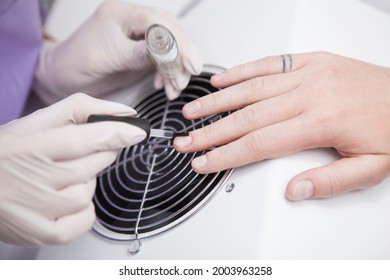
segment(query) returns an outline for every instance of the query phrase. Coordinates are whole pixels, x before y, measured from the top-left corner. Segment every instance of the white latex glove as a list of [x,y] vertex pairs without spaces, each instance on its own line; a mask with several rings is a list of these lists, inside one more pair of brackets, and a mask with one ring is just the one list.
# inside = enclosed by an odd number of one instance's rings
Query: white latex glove
[[113,122],[85,123],[90,114],[134,115],[135,111],[124,105],[106,101],[98,100],[83,94],[76,94],[47,108],[38,111],[24,118],[0,127],[0,241],[25,246],[36,246],[65,243],[72,241],[91,228],[95,218],[94,206],[92,202],[96,181],[96,174],[114,161],[120,149],[126,146],[135,144],[143,140],[147,136],[143,130],[125,123]]
[[147,54],[144,36],[146,29],[151,25],[156,23],[164,25],[173,33],[177,40],[178,46],[181,51],[181,58],[185,71],[174,80],[162,79],[161,75],[157,75],[155,81],[155,87],[165,86],[168,99],[175,99],[188,83],[191,75],[200,74],[202,67],[202,60],[198,52],[179,27],[177,20],[170,14],[163,11],[122,2],[118,1],[105,1],[85,23],[71,36],[63,42],[57,43],[46,42],[42,50],[36,76],[35,89],[44,101],[49,104],[57,101],[74,92],[82,92],[97,96],[132,84],[146,74],[145,70],[152,69],[152,63]]

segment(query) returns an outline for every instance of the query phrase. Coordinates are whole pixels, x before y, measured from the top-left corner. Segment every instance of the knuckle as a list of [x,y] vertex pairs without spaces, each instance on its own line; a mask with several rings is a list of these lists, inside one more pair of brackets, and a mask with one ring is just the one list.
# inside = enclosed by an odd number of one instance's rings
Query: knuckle
[[326,52],[320,52],[316,58],[316,65],[318,72],[318,76],[320,80],[321,78],[321,86],[326,83],[327,83],[327,89],[335,87],[335,81],[339,80],[340,76],[344,76],[345,74],[345,70],[338,62],[339,58],[338,57]]
[[329,117],[328,112],[327,112],[321,111],[323,112],[312,112],[314,113],[310,116],[310,120],[307,121],[313,125],[318,125],[318,126],[323,128],[324,126],[328,121]]
[[76,102],[79,101],[84,101],[90,99],[90,98],[87,94],[79,92],[74,94],[73,95],[73,96]]
[[266,146],[267,146],[265,138],[263,133],[259,131],[257,131],[248,135],[247,146],[247,150],[251,152],[247,154],[252,154],[255,158],[257,160],[262,159],[266,150]]
[[313,182],[314,188],[315,186],[315,191],[314,196],[318,198],[327,197],[332,197],[340,193],[343,189],[343,185],[341,184],[341,180],[334,176],[327,176],[324,174],[317,174],[314,172],[309,176]]
[[259,95],[264,91],[265,83],[264,79],[260,77],[256,77],[258,78],[254,78],[249,81],[250,93],[254,98],[256,100],[257,100]]
[[203,142],[208,142],[214,139],[215,139],[215,131],[216,131],[213,124],[209,124],[202,128],[201,133],[202,131],[201,139],[206,140]]
[[[216,92],[206,96],[210,98],[208,101],[209,102],[202,102],[201,107],[202,108],[215,108],[215,107],[220,105],[223,100],[223,98],[221,101],[221,94],[220,92]],[[203,101],[201,98],[199,101]]]
[[261,109],[254,106],[249,106],[245,108],[234,113],[239,127],[244,128],[244,129],[256,127],[256,125],[258,118],[261,114]]
[[333,197],[342,192],[343,192],[343,185],[339,179],[337,178],[333,178],[329,176],[325,178],[325,180],[320,187],[321,187],[325,190],[326,196]]
[[243,64],[239,64],[241,65],[234,66],[230,71],[227,72],[229,73],[233,76],[234,75],[245,76],[248,70],[248,69],[247,65]]
[[271,56],[267,56],[263,58],[260,60],[262,64],[265,64],[263,65],[267,66],[275,65],[275,63],[279,63],[280,61],[280,56],[277,56],[273,55]]
[[323,83],[327,83],[327,85],[329,88],[327,90],[335,88],[334,87],[334,81],[336,81],[339,79],[340,75],[341,74],[339,69],[330,61],[328,61],[328,63],[324,65],[320,68],[322,75],[323,79]]
[[246,66],[242,64],[235,66],[231,68],[231,72],[232,71],[235,73],[245,73],[246,69]]
[[84,93],[78,92],[73,94],[66,99],[71,105],[76,106],[79,104],[83,104],[90,99],[91,99],[91,97]]
[[322,68],[320,67],[326,66],[331,62],[334,57],[335,56],[330,53],[325,51],[317,51],[319,52],[314,52],[311,60],[317,65],[315,66]]

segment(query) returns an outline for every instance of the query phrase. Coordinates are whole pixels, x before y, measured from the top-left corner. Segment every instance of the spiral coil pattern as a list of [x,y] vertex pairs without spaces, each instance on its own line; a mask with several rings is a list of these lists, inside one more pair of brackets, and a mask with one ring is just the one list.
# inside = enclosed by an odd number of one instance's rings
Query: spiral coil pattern
[[[205,153],[205,151],[185,154],[181,154],[173,150],[171,139],[150,138],[146,144],[129,147],[122,150],[114,163],[98,175],[96,192],[93,200],[96,208],[97,220],[93,228],[95,232],[104,237],[115,240],[132,240],[151,236],[167,230],[177,225],[189,217],[203,205],[217,190],[232,170],[203,175],[195,173],[191,167],[191,160]],[[196,120],[186,120],[182,115],[181,110],[184,104],[217,90],[211,86],[209,80],[211,73],[204,73],[193,78],[177,100],[167,101],[164,90],[158,90],[148,95],[134,107],[138,113],[138,117],[149,119],[153,128],[168,129],[178,132],[188,132],[202,127],[221,118],[230,112]]]

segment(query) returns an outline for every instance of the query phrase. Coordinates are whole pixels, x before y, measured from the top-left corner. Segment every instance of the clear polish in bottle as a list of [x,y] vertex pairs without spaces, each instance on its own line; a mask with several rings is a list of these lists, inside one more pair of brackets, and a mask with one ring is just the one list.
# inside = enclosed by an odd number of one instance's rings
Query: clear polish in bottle
[[179,50],[175,39],[172,33],[165,27],[159,24],[154,24],[147,29],[145,37],[146,44],[148,52],[156,67],[159,72],[165,77],[172,80],[174,86],[178,88],[176,78],[179,77],[183,70],[183,66],[180,60]]

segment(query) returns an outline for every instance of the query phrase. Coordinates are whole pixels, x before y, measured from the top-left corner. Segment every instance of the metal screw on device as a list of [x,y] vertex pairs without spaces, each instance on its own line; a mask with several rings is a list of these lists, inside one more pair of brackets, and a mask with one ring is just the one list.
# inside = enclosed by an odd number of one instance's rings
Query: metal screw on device
[[137,254],[141,249],[142,248],[142,244],[140,239],[135,239],[137,240],[134,240],[130,243],[128,251],[133,255]]
[[228,183],[225,187],[225,191],[229,193],[230,192],[234,189],[235,185],[234,183]]

